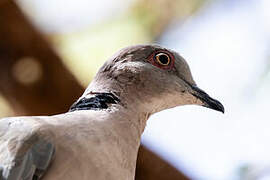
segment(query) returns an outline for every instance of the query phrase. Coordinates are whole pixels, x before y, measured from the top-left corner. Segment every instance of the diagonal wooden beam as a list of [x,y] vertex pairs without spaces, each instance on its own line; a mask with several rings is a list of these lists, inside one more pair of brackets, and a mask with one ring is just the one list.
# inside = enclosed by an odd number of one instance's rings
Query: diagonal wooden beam
[[138,153],[139,155],[137,160],[136,179],[137,180],[189,180],[189,178],[188,177],[165,161],[156,154],[147,148],[143,146],[141,146]]
[[[29,23],[15,3],[9,0],[0,2],[0,91],[8,100],[15,111],[19,115],[45,115],[66,112],[70,106],[82,93],[84,88],[79,84],[69,70],[65,67],[60,58],[56,54],[41,34]],[[146,148],[141,146],[139,151],[136,175],[136,180],[159,180],[163,179],[184,180],[189,179],[180,172]]]
[[[0,90],[14,108],[18,109],[28,115],[45,115],[65,112],[69,107],[82,93],[84,88],[80,86],[74,77],[64,65],[61,60],[38,31],[34,29],[32,25],[25,19],[21,12],[13,1],[6,1],[0,4],[0,60],[0,83]],[[32,76],[39,76],[30,83],[29,79],[36,78]]]

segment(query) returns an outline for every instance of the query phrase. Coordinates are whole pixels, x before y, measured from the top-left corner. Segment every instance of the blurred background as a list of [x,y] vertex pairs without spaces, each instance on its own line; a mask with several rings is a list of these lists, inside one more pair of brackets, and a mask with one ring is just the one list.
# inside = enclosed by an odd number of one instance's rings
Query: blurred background
[[270,125],[269,112],[270,90],[270,0],[112,0],[108,1],[104,0],[93,1],[89,0],[0,0],[0,117],[23,115],[34,115],[53,114],[67,111],[69,107],[80,95],[103,63],[118,50],[129,45],[148,43],[156,43],[179,52],[188,62],[198,86],[222,102],[225,107],[225,115],[197,106],[183,106],[164,111],[152,116],[148,122],[142,138],[143,146],[140,150],[136,175],[136,179],[183,179],[206,180],[270,180]]

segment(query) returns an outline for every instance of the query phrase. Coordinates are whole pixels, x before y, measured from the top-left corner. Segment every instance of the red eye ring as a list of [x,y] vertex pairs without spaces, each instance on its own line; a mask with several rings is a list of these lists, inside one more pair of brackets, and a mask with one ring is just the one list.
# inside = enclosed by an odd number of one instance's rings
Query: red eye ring
[[154,52],[147,58],[150,63],[155,66],[162,69],[168,70],[173,68],[174,66],[175,59],[173,55],[169,52],[165,50],[159,50]]

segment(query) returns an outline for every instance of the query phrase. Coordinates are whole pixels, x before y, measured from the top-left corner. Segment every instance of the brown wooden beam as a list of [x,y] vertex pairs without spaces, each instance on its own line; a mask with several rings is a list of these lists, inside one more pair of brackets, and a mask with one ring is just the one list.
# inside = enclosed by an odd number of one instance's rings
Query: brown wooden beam
[[[15,3],[12,1],[1,1],[0,6],[0,92],[7,98],[14,110],[19,115],[45,115],[61,113],[67,111],[72,103],[82,94],[84,88],[79,84],[50,46],[44,37],[29,23]],[[137,168],[136,173],[136,180],[159,180],[163,179],[184,180],[188,179],[180,172],[146,148],[142,146],[139,151]]]
[[[44,115],[60,113],[67,111],[70,105],[82,94],[83,90],[72,74],[67,70],[60,59],[42,36],[26,19],[13,1],[7,1],[0,4],[0,69],[0,90],[4,96],[8,99],[11,105],[27,115]],[[21,83],[30,79],[35,75],[39,76],[36,81],[29,83]],[[23,77],[22,81],[19,80]]]
[[153,152],[148,149],[148,148],[141,146],[139,150],[139,156],[137,160],[136,180],[189,180],[189,178],[172,166],[157,155]]

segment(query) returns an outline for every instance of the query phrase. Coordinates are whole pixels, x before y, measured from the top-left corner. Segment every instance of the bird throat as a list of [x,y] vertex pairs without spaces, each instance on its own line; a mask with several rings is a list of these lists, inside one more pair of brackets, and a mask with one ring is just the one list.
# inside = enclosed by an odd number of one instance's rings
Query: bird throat
[[94,92],[89,93],[94,96],[87,98],[88,97],[84,97],[75,102],[70,108],[69,112],[80,110],[99,110],[106,109],[108,108],[110,104],[116,104],[121,101],[120,100],[120,99],[112,93],[106,93]]

